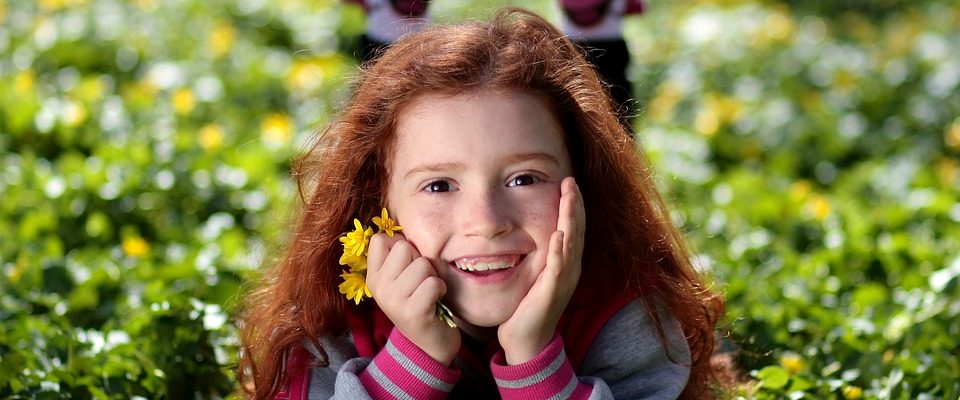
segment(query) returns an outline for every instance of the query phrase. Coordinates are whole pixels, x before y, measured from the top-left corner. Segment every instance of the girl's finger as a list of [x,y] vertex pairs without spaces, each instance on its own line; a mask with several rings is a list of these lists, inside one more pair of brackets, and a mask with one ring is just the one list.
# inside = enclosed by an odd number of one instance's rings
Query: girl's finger
[[398,234],[394,237],[390,237],[382,233],[377,233],[369,240],[367,256],[368,272],[375,274],[381,267],[394,244],[404,239],[402,235]]
[[577,186],[573,177],[566,177],[561,184],[561,189],[560,208],[558,214],[558,230],[564,231],[564,244],[563,242],[564,254],[568,260],[578,257],[582,248],[582,244],[585,231],[584,227],[585,213],[582,200]]
[[[560,230],[554,232],[551,236],[549,244],[546,265],[541,277],[538,281],[548,292],[552,293],[564,271],[564,266],[566,259],[564,252],[566,235],[564,231]],[[543,283],[539,282],[543,278]]]
[[[404,271],[411,262],[419,256],[415,249],[405,240],[400,240],[393,244],[379,268],[381,268],[376,272],[380,281],[391,282],[397,279]],[[368,257],[368,263],[371,261]]]
[[573,220],[575,225],[574,229],[573,236],[570,240],[573,241],[573,256],[579,266],[579,260],[582,254],[584,245],[586,224],[585,219],[585,208],[582,195],[578,186],[573,178],[571,178],[570,183],[572,193],[574,197],[574,216]]
[[426,258],[420,257],[407,264],[394,280],[389,283],[400,297],[406,299],[410,298],[413,294],[424,281],[432,277],[436,276],[432,267]]
[[420,310],[422,314],[419,316],[430,319],[433,319],[436,314],[436,302],[440,300],[446,293],[446,285],[444,281],[436,276],[430,276],[421,281],[409,298],[410,302],[409,305],[412,310]]

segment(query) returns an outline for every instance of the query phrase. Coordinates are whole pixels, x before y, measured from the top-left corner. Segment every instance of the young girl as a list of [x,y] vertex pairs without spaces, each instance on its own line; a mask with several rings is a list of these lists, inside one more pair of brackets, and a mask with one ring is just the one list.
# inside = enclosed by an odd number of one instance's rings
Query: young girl
[[[596,73],[562,34],[540,17],[518,9],[498,13],[492,22],[432,28],[400,39],[360,76],[352,98],[338,120],[330,125],[296,167],[305,202],[285,257],[269,272],[262,287],[251,296],[243,320],[243,345],[239,373],[244,389],[257,398],[591,398],[710,398],[709,360],[714,344],[713,328],[722,311],[722,301],[706,289],[693,270],[682,241],[652,183],[651,170],[620,123]],[[342,272],[340,235],[354,228],[353,220],[380,216],[385,207],[403,228],[396,235],[375,234],[367,246],[367,285],[374,299],[356,304],[339,293]],[[435,313],[438,300],[450,308],[457,328],[450,327]]]

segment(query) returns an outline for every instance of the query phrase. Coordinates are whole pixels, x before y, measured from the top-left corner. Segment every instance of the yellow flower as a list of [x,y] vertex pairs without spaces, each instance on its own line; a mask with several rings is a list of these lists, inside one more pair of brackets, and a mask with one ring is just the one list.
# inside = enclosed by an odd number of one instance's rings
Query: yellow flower
[[344,246],[345,253],[350,253],[356,256],[364,256],[367,244],[374,233],[370,227],[365,229],[358,219],[354,219],[355,230],[347,234],[339,239]]
[[[339,265],[350,265],[350,270],[341,274],[343,281],[339,286],[339,292],[358,305],[364,297],[373,297],[365,282],[367,267],[366,253],[368,248],[369,241],[373,234],[372,228],[363,226],[358,219],[354,219],[354,230],[345,234],[338,239],[343,243],[344,251],[339,260]],[[386,208],[382,208],[381,217],[375,217],[371,220],[378,228],[379,232],[383,232],[392,237],[396,231],[400,231],[403,228],[396,224],[396,220],[391,219]],[[438,300],[435,307],[436,317],[452,328],[456,328],[457,324],[454,319],[451,311]]]
[[396,221],[389,217],[388,212],[386,208],[382,208],[382,212],[380,217],[373,217],[372,222],[379,228],[379,232],[386,233],[389,237],[393,237],[396,231],[402,230],[402,227],[396,224]]
[[122,251],[129,256],[139,258],[145,256],[149,252],[150,248],[149,244],[143,239],[138,236],[132,236],[134,237],[129,237],[123,240],[122,245]]
[[792,375],[799,373],[804,367],[804,363],[801,357],[795,354],[787,354],[782,356],[780,360],[781,365]]
[[843,387],[842,392],[844,398],[850,400],[856,400],[862,398],[863,391],[860,387],[851,385]]
[[340,275],[345,280],[339,286],[340,293],[345,294],[348,299],[352,299],[357,305],[365,297],[372,297],[372,294],[365,283],[365,274],[350,272],[346,272]]
[[365,272],[367,267],[367,262],[366,257],[362,256],[358,256],[349,252],[345,250],[339,260],[339,265],[345,265],[349,266],[351,272]]

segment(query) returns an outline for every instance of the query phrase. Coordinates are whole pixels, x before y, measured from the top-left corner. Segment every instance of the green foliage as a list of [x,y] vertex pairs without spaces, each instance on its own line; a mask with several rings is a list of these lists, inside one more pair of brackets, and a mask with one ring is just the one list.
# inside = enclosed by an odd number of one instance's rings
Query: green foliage
[[[348,93],[344,83],[354,68],[349,42],[363,29],[360,10],[334,2],[287,2],[48,0],[0,3],[0,247],[0,398],[226,397],[234,393],[238,340],[234,318],[242,285],[282,241],[296,189],[289,175],[289,160]],[[661,175],[678,223],[688,232],[699,264],[729,301],[724,349],[736,351],[741,380],[728,394],[753,398],[957,398],[960,322],[960,47],[960,7],[947,0],[811,2],[659,2],[626,26],[641,109],[635,131]],[[438,2],[438,20],[455,20],[508,2]],[[548,1],[535,4],[550,16]]]
[[[960,51],[959,8],[951,2],[925,1],[872,13],[843,6],[858,2],[796,2],[796,10],[777,4],[680,5],[651,12],[644,23],[631,26],[634,37],[648,38],[635,45],[641,104],[645,107],[637,134],[667,179],[663,184],[677,204],[675,214],[693,242],[701,268],[712,273],[728,302],[727,326],[731,334],[724,346],[737,351],[739,366],[750,376],[731,394],[757,398],[956,398],[960,393],[957,371],[960,325],[960,162]],[[844,7],[841,13],[810,14],[812,5]]]
[[294,186],[289,176],[289,158],[343,94],[342,83],[354,64],[350,58],[337,52],[338,4],[251,5],[228,2],[90,1],[4,2],[0,10],[0,193],[0,345],[0,397],[151,398],[223,397],[236,391],[237,330],[233,321],[242,282],[262,263],[270,239],[278,240],[287,222],[284,206],[293,201]]

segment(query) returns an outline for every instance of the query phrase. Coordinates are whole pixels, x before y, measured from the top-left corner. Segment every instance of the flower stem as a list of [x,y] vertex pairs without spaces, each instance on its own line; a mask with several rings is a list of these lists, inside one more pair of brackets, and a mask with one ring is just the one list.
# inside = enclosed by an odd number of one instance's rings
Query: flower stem
[[436,313],[437,317],[443,321],[451,328],[457,328],[457,325],[453,318],[453,315],[449,308],[444,305],[443,303],[438,300],[436,303]]

